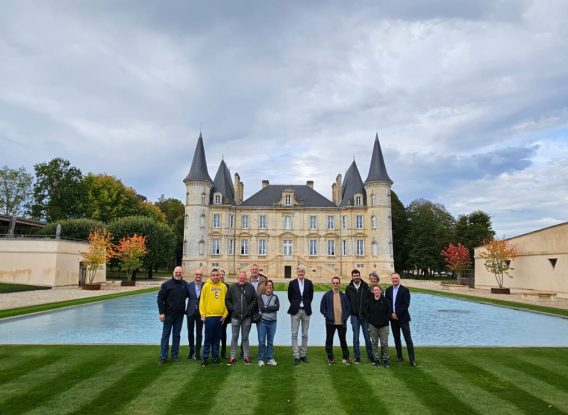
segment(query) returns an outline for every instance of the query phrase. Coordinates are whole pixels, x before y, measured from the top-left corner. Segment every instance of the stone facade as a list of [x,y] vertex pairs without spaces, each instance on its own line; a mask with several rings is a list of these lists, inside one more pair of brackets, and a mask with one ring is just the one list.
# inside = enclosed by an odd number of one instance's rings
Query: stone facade
[[262,273],[273,278],[294,278],[296,265],[303,264],[311,280],[327,282],[334,275],[349,276],[352,269],[357,268],[365,275],[374,270],[384,277],[394,271],[392,245],[391,206],[391,181],[386,172],[378,139],[376,137],[369,176],[363,184],[354,161],[343,179],[339,174],[332,187],[333,201],[329,200],[314,190],[312,181],[307,181],[306,185],[272,185],[263,179],[261,189],[248,199],[243,200],[244,186],[238,174],[234,174],[234,183],[223,160],[213,182],[207,171],[202,137],[200,134],[190,172],[184,181],[186,188],[183,268],[190,274],[197,268],[223,268],[231,277],[241,270],[248,271],[252,264],[258,264]]

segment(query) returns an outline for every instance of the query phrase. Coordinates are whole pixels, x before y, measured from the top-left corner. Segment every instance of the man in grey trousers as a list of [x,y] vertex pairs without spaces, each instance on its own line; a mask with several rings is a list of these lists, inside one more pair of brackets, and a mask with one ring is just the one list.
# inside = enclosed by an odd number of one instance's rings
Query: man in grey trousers
[[247,366],[251,363],[249,352],[249,336],[251,325],[252,315],[257,307],[257,296],[256,291],[253,285],[247,281],[247,272],[241,271],[238,275],[236,283],[230,286],[225,299],[226,306],[231,316],[232,335],[231,346],[231,355],[227,364],[232,365],[236,362],[239,334],[240,332],[242,336],[243,360]]
[[[288,297],[290,304],[288,312],[291,316],[291,328],[292,346],[295,366],[299,365],[300,361],[308,364],[307,349],[309,324],[312,311],[311,304],[313,299],[314,291],[312,282],[305,278],[305,269],[301,266],[297,266],[297,278],[289,283],[288,288]],[[301,323],[302,329],[302,337],[301,346],[298,345],[298,334]]]

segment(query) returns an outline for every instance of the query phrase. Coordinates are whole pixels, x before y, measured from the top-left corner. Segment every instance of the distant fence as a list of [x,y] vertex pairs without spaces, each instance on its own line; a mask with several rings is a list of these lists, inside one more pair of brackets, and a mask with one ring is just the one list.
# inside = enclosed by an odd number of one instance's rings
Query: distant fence
[[474,288],[475,286],[475,276],[474,269],[466,269],[468,270],[463,270],[457,273],[457,283],[460,284],[469,286],[470,288]]

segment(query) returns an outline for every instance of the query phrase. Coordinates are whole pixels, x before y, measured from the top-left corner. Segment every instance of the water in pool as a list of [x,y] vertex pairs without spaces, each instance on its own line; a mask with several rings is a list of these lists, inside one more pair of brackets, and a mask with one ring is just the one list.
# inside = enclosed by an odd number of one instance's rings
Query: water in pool
[[[568,319],[433,295],[413,293],[410,310],[412,318],[411,327],[415,346],[568,346]],[[60,310],[0,321],[0,344],[159,344],[162,324],[158,319],[158,313],[156,301],[157,293],[149,293]],[[313,304],[314,312],[310,322],[309,345],[323,345],[325,341],[325,326],[323,317],[319,312],[319,306],[323,292],[316,292]],[[278,327],[274,344],[281,345],[290,345],[290,318],[287,313],[288,303],[286,293],[279,292],[281,307],[278,316]],[[182,345],[187,345],[187,334],[185,322],[182,331]],[[251,333],[251,344],[257,345],[256,330],[253,326]],[[352,342],[350,326],[348,332],[348,344]],[[391,336],[390,343],[394,344]]]

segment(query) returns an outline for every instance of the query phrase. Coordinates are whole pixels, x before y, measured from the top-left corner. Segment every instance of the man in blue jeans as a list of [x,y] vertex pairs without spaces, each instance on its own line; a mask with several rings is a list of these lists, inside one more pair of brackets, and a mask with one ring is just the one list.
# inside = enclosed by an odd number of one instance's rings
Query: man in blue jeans
[[351,314],[350,318],[353,335],[353,346],[355,363],[360,363],[360,344],[359,340],[360,334],[362,330],[365,343],[367,356],[370,363],[374,363],[371,340],[368,330],[368,323],[363,314],[366,305],[370,296],[370,290],[368,285],[365,281],[361,280],[361,275],[359,270],[355,269],[351,271],[352,279],[346,290],[349,300],[351,308]]
[[171,334],[173,330],[173,337],[171,351],[171,355],[172,361],[179,361],[179,352],[180,336],[185,310],[185,302],[187,297],[186,282],[182,279],[183,275],[183,269],[179,266],[174,269],[172,278],[162,284],[157,299],[159,310],[159,318],[163,325],[159,364],[167,363],[170,333]]

